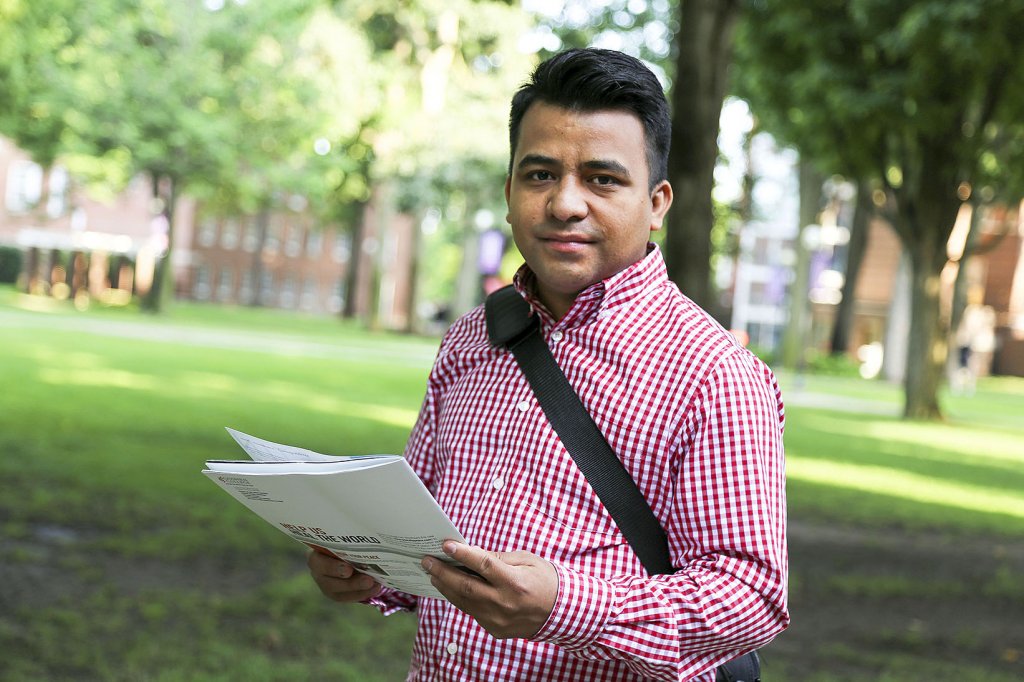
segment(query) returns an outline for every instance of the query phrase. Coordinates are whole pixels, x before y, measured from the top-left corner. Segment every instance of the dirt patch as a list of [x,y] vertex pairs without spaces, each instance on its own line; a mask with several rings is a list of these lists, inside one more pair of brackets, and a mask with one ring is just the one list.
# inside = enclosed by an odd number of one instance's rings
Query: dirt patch
[[[986,673],[999,680],[1024,679],[1024,544],[1011,538],[885,529],[878,530],[792,522],[790,529],[792,626],[763,652],[767,680],[961,680],[957,669]],[[267,580],[267,567],[242,561],[228,565],[213,557],[178,563],[149,559],[128,559],[89,549],[89,534],[56,527],[40,527],[21,540],[5,542],[0,553],[0,613],[15,613],[23,607],[41,608],[114,585],[120,594],[141,594],[151,590],[205,590],[225,595],[249,592]],[[892,673],[892,660],[929,667],[920,674]],[[301,557],[296,557],[296,570],[301,569]]]
[[121,595],[132,596],[156,590],[203,590],[213,594],[245,593],[264,584],[268,575],[267,566],[240,561],[227,561],[219,557],[200,557],[184,562],[171,562],[155,558],[126,557],[91,547],[99,536],[95,532],[52,525],[33,526],[25,538],[6,540],[0,548],[0,613],[14,613],[23,608],[39,609],[58,605],[100,589],[113,588]]
[[[787,679],[848,679],[879,679],[886,670],[886,660],[897,656],[930,668],[957,667],[1000,675],[998,679],[1024,679],[1024,544],[1011,538],[885,529],[870,529],[794,523],[790,526],[791,592],[792,627],[765,650],[766,670],[771,671],[773,663],[787,672]],[[923,671],[920,675],[901,679],[937,679]],[[958,679],[953,672],[946,679]]]

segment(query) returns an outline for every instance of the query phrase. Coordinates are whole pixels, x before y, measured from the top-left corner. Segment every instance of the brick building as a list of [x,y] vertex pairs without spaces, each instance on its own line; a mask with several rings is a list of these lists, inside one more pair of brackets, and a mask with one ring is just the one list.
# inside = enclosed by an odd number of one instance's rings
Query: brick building
[[[135,178],[122,193],[104,200],[91,195],[75,185],[62,167],[43,169],[9,141],[0,136],[0,183],[5,201],[0,208],[0,246],[16,247],[24,253],[21,284],[26,290],[63,296],[84,296],[109,303],[122,303],[149,290],[156,258],[166,247],[166,225],[155,215],[151,188],[144,178]],[[177,297],[236,305],[256,304],[317,314],[338,314],[348,297],[347,276],[353,256],[350,231],[318,224],[300,199],[290,203],[292,207],[260,215],[217,216],[184,195],[176,206],[172,260]],[[366,210],[355,286],[354,313],[385,328],[406,329],[412,324],[412,282],[417,245],[416,226],[411,216],[392,211],[380,193],[375,194]]]

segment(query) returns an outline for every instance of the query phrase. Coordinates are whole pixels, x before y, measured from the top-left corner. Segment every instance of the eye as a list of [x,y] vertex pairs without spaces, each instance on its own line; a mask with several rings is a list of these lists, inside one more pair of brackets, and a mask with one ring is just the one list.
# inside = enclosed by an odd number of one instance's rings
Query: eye
[[591,178],[591,182],[598,185],[603,186],[609,186],[613,185],[618,184],[618,180],[611,176],[603,175],[599,175]]
[[545,170],[535,170],[527,173],[526,177],[530,180],[541,181],[547,181],[553,179],[553,175],[549,172]]

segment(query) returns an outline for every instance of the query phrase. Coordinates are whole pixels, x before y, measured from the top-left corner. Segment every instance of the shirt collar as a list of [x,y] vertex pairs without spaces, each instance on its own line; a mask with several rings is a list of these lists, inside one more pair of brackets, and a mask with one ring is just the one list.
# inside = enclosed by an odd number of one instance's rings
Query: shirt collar
[[551,314],[536,296],[536,276],[527,264],[522,265],[515,275],[513,282],[517,290],[521,293],[540,316],[545,326],[554,326],[575,327],[619,306],[631,304],[653,287],[667,281],[667,270],[659,247],[653,243],[648,243],[646,256],[615,274],[586,288],[578,294],[573,304],[562,320],[556,322]]

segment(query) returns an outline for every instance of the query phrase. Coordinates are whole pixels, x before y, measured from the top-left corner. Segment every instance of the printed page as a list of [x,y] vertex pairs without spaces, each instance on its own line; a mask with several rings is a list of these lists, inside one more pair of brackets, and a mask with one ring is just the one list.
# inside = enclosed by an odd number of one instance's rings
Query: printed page
[[331,474],[377,466],[402,457],[395,455],[367,455],[327,461],[280,461],[218,460],[207,460],[206,465],[209,470],[227,473],[234,473],[257,476],[271,474],[318,474],[322,473]]
[[419,562],[427,553],[449,562],[440,547],[445,539],[465,541],[403,458],[391,456],[378,458],[376,464],[352,469],[348,462],[303,462],[292,465],[281,463],[255,463],[209,462],[203,473],[240,502],[278,529],[298,541],[351,561],[383,584],[401,591],[426,597],[443,598],[430,583]]
[[324,455],[319,453],[301,448],[270,442],[230,428],[225,428],[229,433],[248,455],[255,461],[335,461],[351,459],[355,457],[340,457]]

